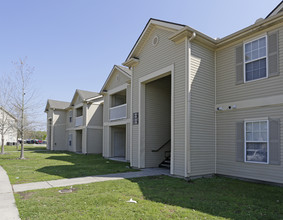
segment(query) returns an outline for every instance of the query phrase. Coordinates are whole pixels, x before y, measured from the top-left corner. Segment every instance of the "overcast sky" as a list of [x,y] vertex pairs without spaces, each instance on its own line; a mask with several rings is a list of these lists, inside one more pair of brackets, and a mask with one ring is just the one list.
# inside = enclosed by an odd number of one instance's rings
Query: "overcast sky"
[[35,68],[34,76],[34,84],[39,90],[39,98],[43,101],[41,121],[45,121],[44,106],[47,99],[52,99],[66,101],[71,101],[76,88],[99,92],[114,64],[122,65],[126,58],[149,19],[154,18],[187,25],[213,38],[226,36],[233,33],[254,23],[256,19],[266,17],[282,0],[193,0],[143,0],[139,1],[131,0],[27,0],[0,0],[0,74],[12,72],[14,67],[11,62],[24,57],[28,57],[27,63]]

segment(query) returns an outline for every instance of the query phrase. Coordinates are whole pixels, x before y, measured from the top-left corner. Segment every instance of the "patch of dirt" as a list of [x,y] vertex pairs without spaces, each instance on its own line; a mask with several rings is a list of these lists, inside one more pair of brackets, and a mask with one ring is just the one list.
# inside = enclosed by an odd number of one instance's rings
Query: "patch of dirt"
[[75,191],[77,191],[77,189],[75,188],[70,187],[72,188],[67,189],[69,188],[64,188],[64,189],[57,191],[62,194],[68,193],[71,193]]
[[21,199],[26,200],[30,198],[31,198],[34,193],[35,192],[21,192],[17,193],[21,196]]

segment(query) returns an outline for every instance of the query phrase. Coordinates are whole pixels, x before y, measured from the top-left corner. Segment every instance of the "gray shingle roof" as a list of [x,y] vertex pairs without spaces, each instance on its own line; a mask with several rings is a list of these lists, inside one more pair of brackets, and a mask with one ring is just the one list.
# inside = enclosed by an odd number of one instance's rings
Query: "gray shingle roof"
[[78,92],[80,96],[83,100],[86,99],[98,96],[100,95],[99,93],[95,92],[88,91],[82,90],[77,89],[76,91]]
[[49,107],[52,108],[58,109],[62,109],[62,110],[67,108],[68,106],[69,108],[70,102],[61,101],[48,99],[47,104],[49,103]]

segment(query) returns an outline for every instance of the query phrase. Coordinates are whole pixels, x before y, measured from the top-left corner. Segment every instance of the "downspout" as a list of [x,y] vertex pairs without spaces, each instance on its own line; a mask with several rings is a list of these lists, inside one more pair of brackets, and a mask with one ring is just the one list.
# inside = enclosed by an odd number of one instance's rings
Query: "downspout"
[[133,167],[133,140],[132,136],[133,120],[132,116],[133,114],[133,106],[132,102],[133,103],[132,99],[133,95],[133,82],[132,78],[133,78],[134,67],[132,67],[131,82],[131,95],[130,100],[128,104],[130,104],[130,118],[129,116],[130,120],[130,147],[129,145],[130,149],[130,166]]
[[[185,42],[186,50],[186,62],[187,64],[185,68],[186,68],[186,82],[185,105],[185,123],[186,121],[185,128],[185,136],[186,134],[185,143],[185,177],[188,177],[188,173],[191,173],[191,169],[190,152],[190,136],[191,130],[190,132],[191,116],[191,82],[190,78],[191,74],[191,41],[196,37],[196,33],[194,31],[192,35],[189,39],[187,37]],[[188,157],[189,159],[189,166],[188,163]]]
[[51,126],[51,130],[50,134],[51,132],[51,136],[50,143],[51,141],[50,150],[53,151],[54,149],[54,113],[55,109],[52,109],[52,117]]
[[[215,167],[214,172],[216,175],[217,167],[216,169],[217,165],[217,123],[216,110],[215,112],[215,120],[214,118],[215,122]],[[215,105],[213,106],[216,106],[216,70],[217,72],[216,67],[217,60],[216,55],[216,50],[214,53],[214,65],[215,77],[214,75],[215,79],[214,78],[215,82],[215,92],[214,97],[215,95],[214,99],[215,97]]]

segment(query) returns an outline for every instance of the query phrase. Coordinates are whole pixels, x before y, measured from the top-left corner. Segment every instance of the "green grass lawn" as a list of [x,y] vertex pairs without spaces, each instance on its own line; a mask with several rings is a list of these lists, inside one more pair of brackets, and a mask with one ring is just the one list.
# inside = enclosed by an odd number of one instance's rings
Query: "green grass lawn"
[[[246,219],[283,219],[283,188],[218,177],[207,179],[198,179],[191,182],[187,182],[182,179],[163,176],[150,177],[103,182],[73,186],[73,192],[64,194],[58,192],[61,188],[55,188],[43,190],[38,190],[15,194],[16,202],[18,208],[22,219],[237,219],[241,220]],[[137,204],[125,202],[131,198],[137,201]]]
[[68,152],[39,151],[38,151],[27,151],[25,154],[25,160],[19,160],[20,152],[8,152],[4,155],[0,155],[0,165],[7,171],[11,184],[27,183],[32,182],[51,180],[66,178],[80,177],[84,176],[97,175],[122,172],[137,171],[130,168],[128,163],[106,160],[100,155],[85,155]]
[[[27,151],[42,150],[46,150],[46,145],[39,145],[25,144],[24,148],[26,152]],[[20,151],[21,150],[21,146],[19,145],[17,150],[17,146],[15,145],[11,145],[13,146],[4,146],[4,152],[16,151]]]

